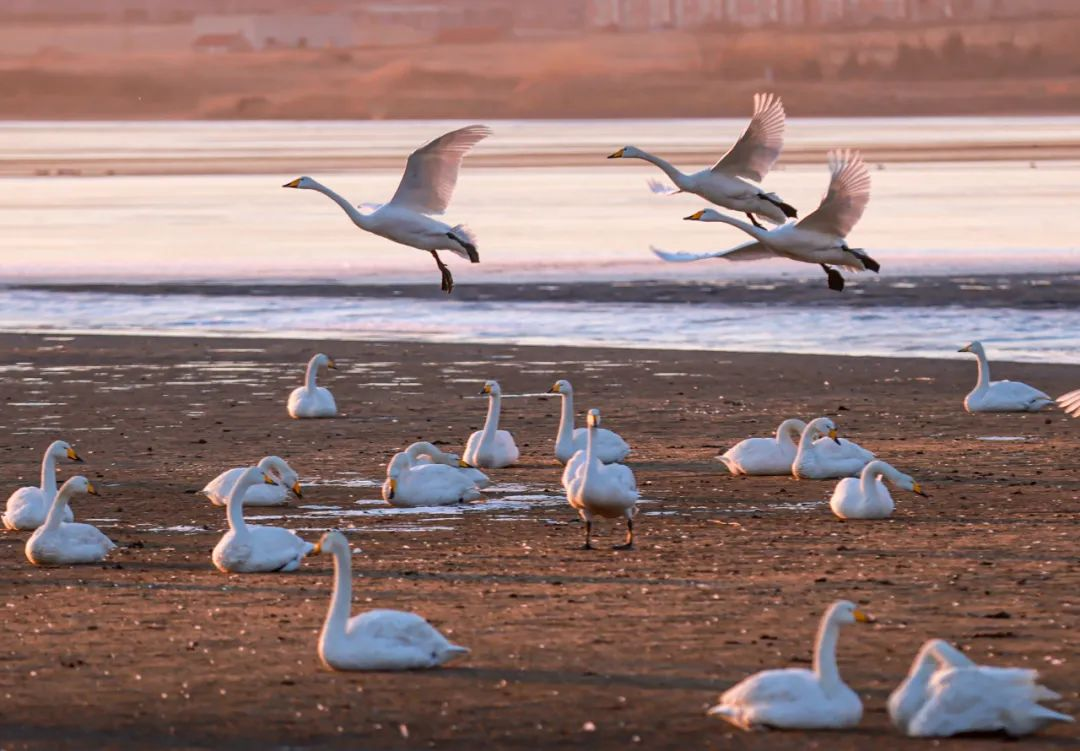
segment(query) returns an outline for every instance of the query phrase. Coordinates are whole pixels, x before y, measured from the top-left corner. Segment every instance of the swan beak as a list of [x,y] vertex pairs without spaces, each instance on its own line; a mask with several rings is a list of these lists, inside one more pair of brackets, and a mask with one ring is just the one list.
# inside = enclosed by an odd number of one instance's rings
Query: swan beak
[[297,178],[287,183],[282,186],[284,188],[299,188],[299,183],[300,185],[301,178]]
[[292,492],[298,499],[302,498],[302,487],[298,479],[291,487]]
[[562,392],[558,384],[554,384],[546,393],[553,394],[558,394]]
[[625,150],[626,149],[622,148],[606,157],[609,159],[623,158]]
[[970,345],[967,345],[958,350],[958,352],[970,352]]
[[839,439],[837,430],[835,428],[828,431],[828,437],[832,439],[835,443],[840,444],[840,439]]
[[912,490],[915,494],[928,499],[928,495],[924,492],[922,488],[921,483],[914,483]]
[[460,468],[471,468],[473,467],[469,463],[462,459],[459,459],[458,466]]
[[66,453],[69,460],[82,463],[83,459],[78,455],[74,449],[69,447]]
[[328,359],[327,366],[328,369],[337,369],[336,361],[335,360],[331,358],[332,359]]
[[395,479],[391,479],[389,484],[390,488],[388,495],[388,500],[392,500],[394,498],[396,491],[396,486],[397,484]]
[[87,486],[87,492],[88,494],[97,496],[99,494],[93,484],[88,481]]
[[263,484],[274,485],[278,484],[276,480],[275,480],[267,474],[263,473]]
[[319,555],[322,551],[321,546],[321,540],[315,544],[313,548],[307,554],[308,557]]
[[688,220],[699,221],[701,220],[705,210],[699,210],[693,214],[684,218],[684,220]]
[[862,623],[869,623],[873,622],[873,618],[863,611],[856,609],[853,614],[853,616],[857,622]]
[[491,387],[487,385],[485,385],[480,393],[482,395],[490,395],[491,393]]

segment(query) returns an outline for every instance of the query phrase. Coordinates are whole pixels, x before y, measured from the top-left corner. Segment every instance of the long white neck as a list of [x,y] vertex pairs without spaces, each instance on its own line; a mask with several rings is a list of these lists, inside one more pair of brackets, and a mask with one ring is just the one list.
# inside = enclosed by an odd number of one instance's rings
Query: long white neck
[[481,445],[485,450],[490,448],[494,442],[498,427],[501,410],[501,394],[492,392],[489,397],[489,406],[481,438]]
[[311,188],[327,196],[341,207],[354,223],[363,229],[370,230],[370,225],[369,218],[355,207],[346,199],[329,188],[314,180],[310,180],[311,184]]
[[974,664],[972,660],[950,644],[942,640],[934,640],[930,646],[930,650],[939,663],[943,667],[961,667],[970,666]]
[[594,436],[596,429],[593,425],[587,428],[586,438],[585,461],[585,467],[583,477],[583,484],[587,485],[593,469],[594,456],[593,452],[594,444]]
[[331,637],[336,638],[345,636],[347,623],[350,615],[352,595],[351,576],[351,553],[347,544],[344,550],[336,546],[333,552],[334,566],[334,585],[329,609],[325,620],[321,638],[324,640]]
[[70,486],[64,485],[60,490],[53,498],[47,517],[43,526],[46,531],[54,531],[59,527],[63,520],[64,510],[67,506],[73,492]]
[[862,469],[860,480],[861,491],[864,498],[869,499],[877,493],[877,481],[879,476],[884,476],[892,480],[887,466],[884,462],[876,461],[871,461]]
[[307,389],[312,390],[316,389],[316,381],[320,362],[317,358],[313,358],[307,365],[305,376],[305,385]]
[[823,618],[819,627],[814,653],[813,668],[822,688],[826,693],[842,685],[836,661],[836,650],[839,628],[832,618],[831,610]]
[[443,452],[431,443],[427,442],[418,442],[409,446],[405,453],[412,462],[421,456],[426,455],[430,456],[433,461],[437,461],[442,456]]
[[572,392],[562,394],[561,413],[560,422],[556,442],[556,452],[572,443],[573,439],[574,423],[573,396]]
[[990,381],[990,373],[989,364],[985,352],[977,351],[976,355],[978,359],[978,378],[976,388],[978,390],[986,389],[989,385]]
[[798,444],[798,452],[801,453],[812,448],[814,442],[822,433],[819,427],[811,422],[803,431]]
[[54,498],[57,492],[56,477],[56,460],[53,455],[50,446],[46,451],[41,464],[40,483],[40,488],[45,497],[49,499]]
[[778,428],[776,434],[776,440],[779,445],[786,448],[797,449],[796,441],[793,436],[798,435],[801,441],[801,435],[806,426],[802,421],[794,419],[790,419],[782,422]]
[[688,190],[688,176],[680,171],[669,162],[662,158],[642,150],[638,149],[639,154],[636,157],[651,163],[659,168],[681,189]]
[[248,535],[249,531],[243,517],[243,498],[247,491],[254,483],[246,475],[241,477],[235,485],[226,502],[228,524],[236,537],[244,537]]
[[765,229],[760,228],[746,221],[724,214],[718,212],[717,217],[708,221],[726,223],[740,229],[757,240],[767,244],[770,239],[770,231]]

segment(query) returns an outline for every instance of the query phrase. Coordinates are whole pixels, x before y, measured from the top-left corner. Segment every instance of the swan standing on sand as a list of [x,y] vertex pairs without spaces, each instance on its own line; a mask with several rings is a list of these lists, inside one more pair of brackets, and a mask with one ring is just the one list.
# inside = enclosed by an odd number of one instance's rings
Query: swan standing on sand
[[54,497],[45,522],[34,531],[25,546],[25,554],[29,561],[36,565],[91,564],[101,562],[116,545],[96,527],[88,524],[61,521],[65,511],[74,493],[98,494],[93,485],[84,476],[73,476],[64,483]]
[[820,265],[827,275],[829,289],[842,292],[845,283],[843,277],[832,265],[860,271],[867,270],[878,272],[881,266],[863,250],[849,247],[846,238],[863,213],[869,201],[871,184],[868,170],[857,152],[840,151],[830,153],[829,158],[832,177],[828,190],[817,209],[802,220],[767,230],[711,209],[702,210],[688,216],[687,220],[728,223],[753,237],[754,241],[727,251],[700,253],[669,252],[653,247],[653,253],[666,262],[688,262],[711,258],[719,258],[731,261],[750,261],[781,257],[796,261]]
[[293,531],[282,528],[246,524],[243,515],[243,499],[249,488],[260,482],[268,484],[277,483],[258,467],[248,467],[235,482],[227,501],[227,514],[229,529],[215,547],[212,553],[212,561],[219,570],[226,573],[286,572],[297,570],[306,554],[312,549],[313,545],[303,540]]
[[410,670],[436,667],[470,651],[466,648],[453,644],[419,615],[403,611],[377,609],[350,618],[352,591],[351,564],[352,551],[346,538],[338,530],[325,533],[310,554],[330,553],[334,560],[334,584],[330,607],[319,638],[318,653],[325,666],[334,670]]
[[909,737],[945,737],[963,733],[986,732],[1004,732],[1014,737],[1030,734],[1053,722],[1073,722],[1073,718],[1039,705],[1040,701],[1061,699],[1060,695],[1037,683],[1038,673],[1031,669],[979,666],[943,640],[931,639],[922,646],[907,677],[889,697],[888,710],[893,723]]
[[[242,503],[246,506],[273,506],[286,504],[290,492],[298,498],[302,498],[302,490],[297,473],[282,458],[275,456],[266,456],[256,465],[277,482],[273,485],[259,484],[251,486],[244,495]],[[224,507],[235,484],[247,469],[246,467],[236,467],[225,471],[209,482],[200,492],[208,497],[213,505]]]
[[635,158],[645,160],[660,168],[675,184],[676,190],[657,181],[649,181],[652,192],[670,195],[683,192],[697,195],[719,206],[744,213],[756,227],[762,227],[755,215],[775,224],[783,224],[788,218],[797,216],[796,209],[783,201],[774,193],[767,193],[743,178],[761,182],[777,160],[783,147],[785,124],[785,113],[780,98],[770,94],[755,94],[753,116],[745,131],[731,149],[711,168],[685,175],[667,161],[633,146],[626,146],[612,154],[607,158]]
[[458,472],[472,481],[478,489],[483,489],[491,484],[490,478],[483,472],[469,465],[456,454],[443,451],[429,442],[415,442],[404,450],[414,464],[439,464],[456,468]]
[[382,498],[393,506],[408,507],[443,506],[481,499],[481,494],[475,483],[458,468],[439,463],[415,462],[407,452],[397,452],[389,463],[387,469],[387,478],[382,487]]
[[[565,465],[575,453],[586,447],[588,429],[574,427],[573,388],[567,380],[559,380],[549,389],[548,393],[561,395],[561,411],[560,422],[555,445],[555,454],[558,461]],[[607,429],[598,429],[593,437],[595,456],[604,464],[623,462],[632,451],[624,439],[616,433]]]
[[634,475],[627,466],[619,464],[603,464],[595,454],[595,435],[600,428],[600,411],[592,408],[587,415],[587,439],[585,449],[577,451],[565,468],[562,480],[569,504],[578,511],[586,527],[584,549],[592,549],[591,541],[592,519],[596,516],[607,518],[626,518],[627,535],[625,544],[613,547],[617,550],[632,549],[634,540],[633,518],[637,511],[638,492]]
[[[19,488],[7,499],[5,511],[1,517],[5,528],[11,530],[33,530],[43,524],[57,492],[56,475],[56,459],[66,458],[74,462],[83,461],[69,444],[63,441],[54,441],[45,450],[41,465],[40,486],[30,486]],[[69,506],[64,506],[62,522],[72,522],[75,518]]]
[[[874,459],[874,455],[857,444],[838,437],[835,423],[830,418],[817,418],[809,423],[803,431],[792,467],[792,475],[799,479],[827,479],[843,477],[853,477],[859,474],[867,464]],[[830,440],[816,440],[821,436],[827,436]]]
[[894,509],[894,502],[882,478],[886,479],[900,489],[909,490],[920,496],[926,497],[920,484],[907,475],[900,472],[884,461],[875,460],[868,463],[862,470],[860,478],[845,478],[840,481],[834,491],[830,500],[830,506],[835,515],[842,519],[882,519],[890,517]]
[[846,624],[870,622],[870,618],[848,601],[841,600],[831,605],[821,620],[816,640],[812,670],[797,668],[766,670],[750,676],[722,694],[717,705],[708,710],[707,715],[718,717],[744,730],[755,730],[771,728],[796,729],[833,729],[855,727],[862,717],[862,705],[858,696],[840,678],[836,660],[836,649],[839,627]]
[[497,381],[486,381],[480,395],[489,395],[489,406],[483,429],[470,434],[463,456],[464,460],[470,467],[491,468],[496,469],[512,465],[519,457],[519,451],[510,432],[498,428],[501,409],[501,389]]
[[806,423],[798,419],[789,419],[782,422],[777,429],[775,438],[749,438],[742,441],[718,457],[733,475],[784,476],[792,474],[792,467],[797,451],[797,443],[806,427]]
[[487,126],[473,125],[443,135],[414,151],[408,159],[404,174],[395,194],[388,203],[372,206],[370,213],[361,212],[340,195],[309,177],[299,177],[282,187],[316,190],[334,200],[358,227],[397,243],[430,252],[441,274],[441,289],[449,294],[454,283],[451,272],[438,255],[438,250],[448,250],[474,263],[480,262],[475,237],[464,225],[452,226],[431,217],[444,213],[452,197],[462,160],[470,149],[492,132]]
[[965,410],[970,413],[983,412],[1036,412],[1054,403],[1053,399],[1046,394],[1024,383],[1008,381],[991,381],[988,361],[982,344],[978,341],[973,341],[958,351],[973,353],[978,359],[978,378],[975,388],[965,397],[964,404]]
[[313,356],[307,366],[305,376],[305,385],[294,389],[290,394],[287,405],[289,415],[295,419],[308,418],[328,418],[335,417],[337,413],[336,403],[333,396],[329,390],[316,384],[316,380],[319,368],[324,366],[329,369],[336,369],[336,364],[334,360],[325,354],[320,353]]

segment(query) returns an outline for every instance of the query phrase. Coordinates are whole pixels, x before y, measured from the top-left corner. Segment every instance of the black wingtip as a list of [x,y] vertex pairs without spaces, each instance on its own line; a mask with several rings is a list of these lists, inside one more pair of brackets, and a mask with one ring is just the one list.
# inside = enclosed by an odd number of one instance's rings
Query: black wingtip
[[880,270],[880,264],[873,259],[868,256],[866,256],[860,260],[862,260],[864,266],[869,270],[877,274]]
[[786,217],[791,218],[797,218],[798,214],[797,210],[791,205],[781,201],[778,205],[779,207]]

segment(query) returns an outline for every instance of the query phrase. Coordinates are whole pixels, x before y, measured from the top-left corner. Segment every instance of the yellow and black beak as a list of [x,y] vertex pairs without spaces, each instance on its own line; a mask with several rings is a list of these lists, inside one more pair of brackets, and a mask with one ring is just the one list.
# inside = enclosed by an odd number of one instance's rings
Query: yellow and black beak
[[322,553],[321,544],[321,540],[315,544],[313,548],[306,555],[309,557],[318,555]]
[[87,484],[87,493],[91,495],[99,495],[96,489],[92,483],[88,481]]
[[302,498],[302,487],[298,479],[291,487],[291,491],[298,499]]
[[551,387],[547,392],[547,393],[552,394],[557,394],[561,393],[560,389],[558,384],[557,383]]
[[480,393],[480,395],[490,395],[492,390],[490,386],[489,385],[485,385]]
[[332,358],[328,358],[327,364],[327,368],[330,369],[337,369],[336,361]]
[[284,188],[298,188],[302,178],[297,178],[287,183],[282,186]]
[[391,500],[395,497],[396,491],[396,487],[397,483],[395,479],[389,479],[389,491],[387,499]]
[[835,443],[840,444],[840,440],[838,436],[838,432],[835,428],[828,430],[828,437],[832,439]]
[[958,350],[958,352],[964,353],[966,352],[970,352],[971,350],[970,345],[966,345]]
[[915,494],[928,499],[928,495],[924,492],[922,488],[921,483],[914,483],[912,489]]
[[262,476],[264,484],[273,485],[278,484],[276,480],[269,475],[265,473]]
[[72,461],[82,463],[83,460],[77,453],[73,448],[69,447],[66,452],[67,458]]
[[611,154],[606,158],[611,159],[623,158],[625,150],[625,148],[621,148],[615,152]]
[[704,210],[700,210],[684,218],[684,220],[690,220],[697,221],[701,220],[701,219],[704,214]]
[[873,618],[862,610],[857,609],[853,612],[853,616],[856,622],[863,623],[869,623],[873,622]]
[[473,467],[469,463],[462,459],[459,459],[458,466],[460,468],[471,468]]

